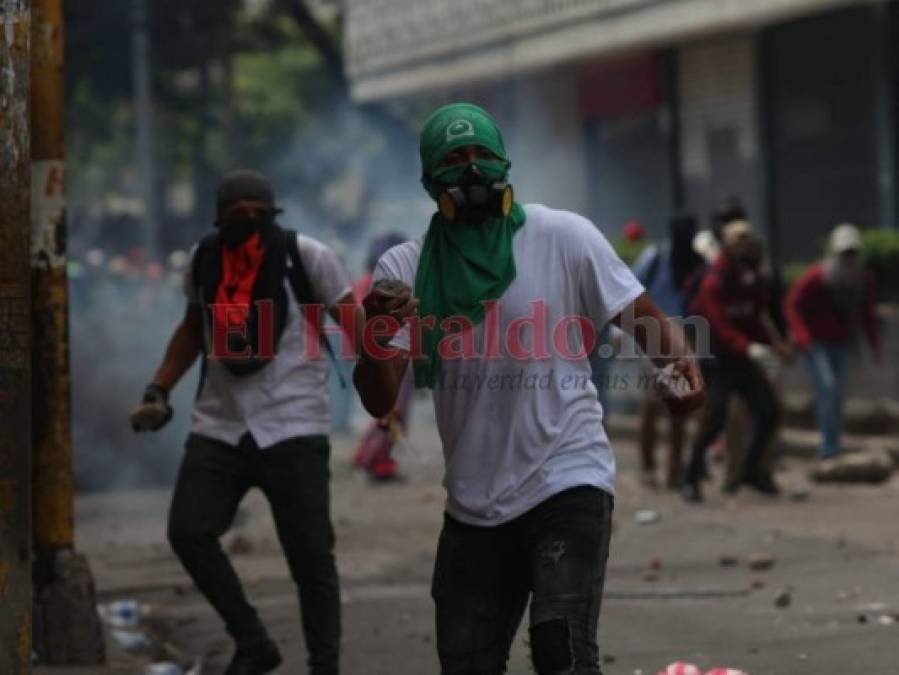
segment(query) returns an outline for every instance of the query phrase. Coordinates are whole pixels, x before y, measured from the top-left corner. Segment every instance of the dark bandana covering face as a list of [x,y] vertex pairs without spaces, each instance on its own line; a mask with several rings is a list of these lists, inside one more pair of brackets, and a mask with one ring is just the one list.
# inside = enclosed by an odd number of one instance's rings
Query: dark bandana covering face
[[[452,316],[466,317],[474,326],[482,321],[485,313],[484,302],[498,299],[516,277],[516,268],[513,253],[513,237],[525,222],[525,211],[516,201],[507,217],[489,217],[480,222],[447,221],[439,211],[433,215],[425,238],[415,281],[415,295],[420,301],[420,316],[436,318],[436,329],[424,331],[422,341],[424,357],[414,363],[416,386],[433,388],[440,368],[437,348],[444,333],[439,327],[443,319]],[[428,118],[421,133],[420,150],[423,172],[422,183],[432,198],[437,199],[441,192],[475,170],[490,181],[506,181],[510,165],[501,133],[490,114],[476,105],[456,103],[441,107]],[[477,159],[473,163],[441,168],[440,163],[454,149],[474,145],[488,149],[497,159]]]

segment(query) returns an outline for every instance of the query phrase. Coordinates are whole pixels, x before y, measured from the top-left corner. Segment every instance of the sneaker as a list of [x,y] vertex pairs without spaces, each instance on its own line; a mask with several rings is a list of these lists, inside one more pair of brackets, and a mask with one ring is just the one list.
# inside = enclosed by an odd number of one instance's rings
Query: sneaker
[[739,490],[742,484],[742,480],[730,480],[726,481],[722,487],[722,492],[727,495],[732,495],[736,494]]
[[701,480],[695,477],[687,477],[684,481],[682,494],[687,502],[694,503],[700,503],[704,501],[701,484]]
[[683,480],[683,494],[685,499],[689,502],[698,503],[703,501],[702,487],[703,475],[705,468],[704,463],[691,462],[686,469]]
[[273,671],[282,663],[282,658],[276,645],[270,641],[254,647],[238,649],[235,654],[224,675],[264,675]]
[[742,483],[754,489],[760,493],[767,496],[778,496],[780,491],[771,474],[767,472],[760,472],[755,475],[747,478]]

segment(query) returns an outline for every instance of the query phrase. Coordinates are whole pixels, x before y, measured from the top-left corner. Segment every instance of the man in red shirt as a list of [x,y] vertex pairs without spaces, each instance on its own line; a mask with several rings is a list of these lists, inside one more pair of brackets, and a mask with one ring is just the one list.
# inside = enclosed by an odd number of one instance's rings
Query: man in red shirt
[[768,282],[761,270],[761,244],[754,238],[750,224],[744,220],[734,220],[720,227],[721,253],[705,274],[689,309],[691,313],[703,316],[709,321],[712,360],[706,369],[709,388],[701,426],[693,446],[685,477],[685,496],[689,501],[702,502],[701,482],[706,476],[705,456],[707,448],[721,433],[726,422],[729,400],[734,393],[742,398],[754,415],[754,423],[743,472],[739,479],[725,485],[725,491],[734,492],[744,483],[766,494],[778,493],[771,472],[762,466],[763,455],[776,430],[780,416],[778,403],[768,376],[777,369],[779,356],[785,356],[788,350],[781,341],[768,315],[769,295]]
[[842,394],[848,354],[860,331],[864,331],[875,358],[879,359],[880,343],[875,310],[874,276],[864,269],[861,258],[861,234],[854,225],[844,224],[835,228],[830,237],[827,257],[809,268],[792,287],[785,301],[785,312],[793,342],[802,355],[802,359],[816,392],[818,421],[823,437],[819,457],[824,460],[839,454],[842,422]]

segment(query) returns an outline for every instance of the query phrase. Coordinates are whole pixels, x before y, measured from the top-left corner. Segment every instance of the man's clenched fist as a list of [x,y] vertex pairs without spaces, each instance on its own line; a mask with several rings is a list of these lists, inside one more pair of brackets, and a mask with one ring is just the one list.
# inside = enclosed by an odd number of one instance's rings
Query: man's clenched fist
[[141,403],[131,410],[130,419],[133,430],[137,432],[146,431],[155,431],[163,427],[173,417],[173,410],[168,402],[168,392],[157,384],[149,384],[146,389]]

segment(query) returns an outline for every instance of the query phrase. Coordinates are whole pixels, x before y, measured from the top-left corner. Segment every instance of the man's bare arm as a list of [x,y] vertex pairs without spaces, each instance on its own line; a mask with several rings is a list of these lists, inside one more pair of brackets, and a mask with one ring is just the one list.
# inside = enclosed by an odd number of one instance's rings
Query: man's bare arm
[[687,379],[690,390],[675,397],[666,397],[666,403],[673,412],[688,412],[698,407],[704,399],[704,382],[695,357],[682,328],[659,308],[645,292],[613,319],[613,323],[632,336],[657,367],[664,367],[674,363],[674,371]]
[[[362,344],[359,351],[360,355],[353,375],[354,384],[366,410],[374,417],[384,417],[393,409],[404,377],[409,365],[409,353],[404,350],[389,347],[390,336],[373,337],[375,344],[370,345]],[[396,281],[378,281],[363,302],[366,322],[381,317],[391,317],[398,324],[417,314],[419,301],[412,297],[412,291],[408,286]],[[385,354],[388,350],[393,353]]]
[[401,385],[409,364],[409,353],[398,349],[398,353],[387,359],[378,359],[369,354],[363,349],[353,373],[353,379],[355,387],[366,410],[374,417],[380,418],[386,416],[394,407]]
[[202,317],[200,305],[189,304],[182,320],[171,337],[162,362],[153,378],[152,383],[158,386],[167,392],[172,389],[189,369],[199,354],[202,348]]

